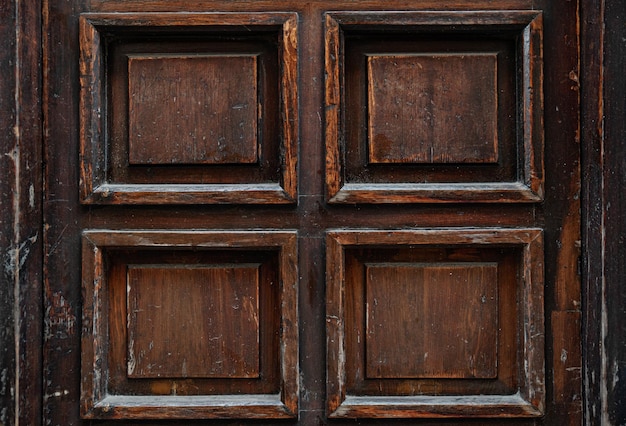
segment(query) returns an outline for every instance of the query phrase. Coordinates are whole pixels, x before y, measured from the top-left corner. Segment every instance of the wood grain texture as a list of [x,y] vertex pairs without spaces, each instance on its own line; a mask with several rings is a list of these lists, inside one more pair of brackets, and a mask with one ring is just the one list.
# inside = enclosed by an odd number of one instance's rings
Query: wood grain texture
[[256,55],[158,56],[133,55],[128,58],[129,90],[129,156],[128,161],[130,165],[152,164],[189,164],[256,163],[258,159],[257,146],[257,119],[258,115],[257,60]]
[[370,163],[496,163],[498,159],[497,69],[496,54],[420,54],[408,55],[396,54],[368,56],[368,142]]
[[[186,13],[82,14],[80,20],[81,113],[81,201],[87,204],[287,204],[296,202],[298,149],[297,78],[297,19],[294,13]],[[223,30],[233,34],[233,38],[225,39],[218,34]],[[145,37],[146,31],[153,31],[152,37]]]
[[[38,229],[45,230],[43,264],[45,288],[31,290],[45,297],[39,309],[44,316],[43,375],[32,380],[45,388],[38,397],[28,395],[28,399],[43,410],[33,423],[68,425],[129,423],[184,424],[213,420],[221,423],[273,425],[278,421],[272,417],[290,416],[288,424],[415,424],[417,417],[429,424],[521,425],[580,424],[580,401],[564,401],[581,387],[581,379],[566,369],[576,366],[577,335],[552,316],[557,307],[576,311],[577,292],[575,247],[577,223],[578,150],[574,142],[577,129],[577,53],[577,2],[515,0],[387,1],[286,1],[114,0],[82,2],[71,0],[28,7],[32,13],[44,13],[44,49],[36,49],[44,72],[42,101],[45,172],[44,216]],[[334,206],[327,202],[324,146],[325,118],[334,107],[325,105],[325,12],[380,15],[376,25],[344,24],[338,46],[364,38],[392,41],[398,55],[406,46],[431,46],[428,53],[441,52],[442,34],[434,27],[404,25],[405,12],[423,12],[450,31],[453,27],[440,16],[473,13],[474,26],[483,38],[463,32],[451,37],[456,45],[481,54],[498,44],[498,69],[515,78],[524,68],[513,53],[520,47],[510,35],[523,33],[524,22],[501,26],[493,16],[511,17],[521,10],[543,14],[545,147],[545,201],[527,190],[528,185],[517,172],[517,158],[526,159],[526,152],[499,152],[513,162],[487,180],[488,172],[466,172],[466,183],[429,181],[422,187],[386,185],[405,182],[412,172],[387,171],[396,181],[370,180],[343,161],[354,151],[345,145],[345,132],[339,131],[339,155],[328,162],[339,164],[340,188],[367,189],[369,202],[387,196],[394,202],[360,203],[350,194]],[[517,368],[499,363],[499,379],[449,379],[437,384],[431,379],[370,379],[339,403],[338,415],[357,418],[330,418],[326,400],[339,394],[327,392],[326,348],[325,324],[336,320],[326,316],[325,254],[335,246],[324,238],[327,230],[379,230],[376,241],[364,239],[371,247],[347,248],[348,276],[355,278],[361,252],[403,262],[490,262],[506,257],[498,266],[499,275],[521,279],[519,244],[504,241],[498,249],[436,248],[421,260],[406,258],[407,239],[398,234],[386,239],[383,231],[431,228],[435,231],[452,227],[461,233],[469,228],[544,229],[546,251],[531,263],[545,267],[545,301],[531,301],[545,304],[546,333],[527,336],[549,343],[542,349],[546,364],[529,367],[546,373],[544,417],[526,395],[515,395]],[[137,40],[151,52],[163,55],[204,49],[219,39],[225,42],[211,52],[224,54],[233,43],[245,54],[256,39],[271,40],[268,56],[298,53],[299,67],[275,69],[279,59],[267,61],[275,104],[271,109],[277,122],[294,123],[288,130],[300,146],[283,146],[283,129],[276,129],[277,143],[271,172],[240,173],[214,164],[214,175],[197,166],[184,166],[184,173],[168,170],[169,166],[140,166],[126,176],[118,174],[122,166],[93,188],[94,204],[98,197],[109,198],[100,205],[80,205],[78,194],[80,165],[75,164],[82,130],[78,120],[80,82],[78,15],[84,12],[106,16],[105,22],[94,27],[109,58],[122,48],[112,40]],[[255,388],[250,379],[236,379],[237,385],[228,385],[221,379],[140,379],[133,389],[126,377],[126,337],[114,342],[100,339],[98,350],[109,344],[107,363],[119,366],[94,408],[101,420],[81,419],[80,414],[80,326],[92,334],[92,323],[80,321],[82,308],[88,317],[93,301],[81,295],[80,234],[85,229],[99,229],[112,244],[101,250],[102,267],[116,282],[125,283],[127,262],[154,264],[157,254],[173,264],[213,264],[207,253],[222,253],[219,262],[260,262],[262,282],[267,282],[282,261],[299,268],[292,278],[299,285],[299,322],[283,323],[284,334],[299,329],[299,353],[286,355],[299,360],[299,368],[288,370],[278,361],[270,361],[276,367],[272,387]],[[298,230],[298,259],[280,257],[269,236],[263,237],[264,246],[230,248],[234,240],[252,241],[242,230]],[[497,307],[503,336],[517,336],[522,317],[510,282],[497,292],[505,303]],[[109,286],[101,308],[116,318],[107,324],[111,333],[121,334],[127,327],[125,286]],[[267,25],[249,25],[233,15],[260,17],[282,11],[293,18]],[[516,337],[498,340],[498,353],[510,360],[518,355]],[[455,201],[467,182],[477,186],[477,200]],[[210,243],[195,235],[222,229],[231,243],[215,238]],[[281,370],[299,376],[298,386],[289,379],[279,396]],[[375,27],[395,19],[403,24],[376,34]],[[346,359],[346,379],[356,375],[357,362]],[[282,166],[298,159],[298,180]],[[519,104],[498,101],[518,119]],[[521,81],[505,82],[499,73],[499,87],[522,87]],[[400,197],[408,191],[422,203],[404,203]],[[561,363],[556,343],[569,352],[567,363]],[[477,21],[490,15],[494,25],[481,28]],[[186,34],[177,43],[168,38],[167,33]],[[283,205],[268,202],[276,197],[292,198]],[[378,239],[389,243],[389,247],[377,254]],[[348,292],[340,296],[346,302],[360,296]],[[142,15],[148,14],[152,26],[141,26]],[[215,16],[195,19],[188,26],[190,14]],[[104,74],[125,76],[104,66]],[[219,395],[209,389],[221,380]],[[429,202],[437,194],[448,202]],[[479,238],[498,238],[485,230]],[[104,371],[90,360],[93,373]],[[337,327],[350,331],[352,326],[338,322]],[[165,230],[173,235],[161,238],[155,235]],[[93,127],[103,132],[111,130],[100,124]],[[120,238],[121,229],[135,238]],[[224,185],[220,175],[234,179]],[[367,97],[356,105],[367,108]],[[285,92],[283,80],[294,86]],[[566,391],[557,394],[554,382]],[[127,98],[128,90],[120,85],[122,95]],[[342,353],[327,358],[333,363]],[[496,202],[503,199],[532,201]],[[281,319],[275,313],[269,322]],[[142,206],[141,197],[151,200]],[[426,176],[442,177],[431,171]]]
[[[437,12],[436,11],[374,13],[362,12],[329,12],[326,17],[326,180],[328,201],[332,203],[393,203],[456,202],[538,202],[543,198],[543,154],[541,24],[540,13],[528,11]],[[495,39],[488,30],[497,20],[500,33],[509,35],[510,46],[501,45],[502,38]],[[475,58],[490,54],[499,59],[491,66],[485,63],[477,65]],[[431,58],[425,69],[413,70],[411,65],[418,58]],[[437,61],[446,58],[445,70],[433,71],[429,81],[428,71]],[[505,192],[483,191],[489,185],[508,187]],[[429,169],[410,165],[425,163],[437,165]],[[455,56],[467,62],[464,66],[451,62]],[[473,67],[479,67],[483,72],[463,74]],[[462,164],[466,167],[442,167],[448,163]],[[525,68],[512,65],[515,61],[526,63]],[[482,165],[474,169],[466,168],[470,164]],[[496,168],[487,168],[486,164],[497,164]],[[361,69],[365,59],[369,67]],[[435,28],[444,35],[434,35]],[[449,190],[456,195],[448,198]],[[518,116],[517,111],[528,111]]]
[[[623,401],[626,397],[626,356],[623,351],[626,341],[626,315],[623,308],[626,302],[623,282],[625,274],[623,238],[626,224],[623,185],[626,174],[623,161],[626,148],[626,131],[624,101],[626,94],[626,85],[621,77],[626,69],[624,59],[626,54],[624,21],[626,17],[626,6],[621,2],[583,2],[580,22],[589,23],[581,26],[582,44],[582,60],[579,73],[583,118],[582,134],[584,167],[582,171],[583,214],[583,282],[584,384],[584,423],[593,425],[626,423],[626,408]],[[567,288],[563,288],[563,293],[568,294]]]
[[222,265],[204,266],[178,265],[129,265],[127,287],[129,322],[128,347],[128,377],[133,378],[148,378],[153,377],[176,378],[198,377],[259,378],[259,265],[244,265]]
[[[327,338],[328,410],[331,417],[441,417],[462,415],[466,417],[515,416],[541,416],[545,406],[545,377],[541,377],[544,344],[540,330],[543,326],[543,276],[541,231],[535,229],[517,230],[495,229],[416,229],[410,230],[331,230],[327,238]],[[469,382],[469,357],[459,354],[449,363],[444,362],[461,334],[481,340],[480,349],[486,357],[482,372],[486,377],[497,373],[496,387],[492,380]],[[477,286],[475,290],[456,291],[454,295],[446,292],[446,283],[451,286],[459,279],[451,269],[455,262],[472,260],[491,267],[490,272],[470,278],[471,273],[466,268],[462,275]],[[481,337],[474,333],[480,326],[473,321],[467,327],[461,317],[470,302],[462,298],[476,296],[478,307],[483,305],[478,293],[491,294],[498,301],[485,310],[485,327],[480,329]],[[414,304],[421,272],[441,302],[430,299],[424,283],[421,309]],[[510,394],[515,394],[518,402],[507,409],[497,408]],[[437,351],[442,344],[438,356],[429,365],[423,354]],[[404,344],[403,330],[411,330],[412,342]],[[433,394],[441,398],[436,409],[431,407]],[[420,321],[425,321],[425,338],[417,334],[421,330]],[[422,373],[427,380],[407,380]],[[384,365],[376,361],[384,354],[387,358]],[[518,248],[506,255],[503,247]],[[453,377],[465,377],[464,381],[453,382]],[[440,327],[433,322],[447,323]],[[425,371],[427,364],[433,371]]]
[[[297,413],[299,380],[298,373],[296,235],[289,231],[156,231],[85,231],[83,238],[83,279],[85,302],[83,323],[81,412],[85,418],[275,418],[292,417]],[[207,269],[207,259],[213,259],[215,266]],[[268,259],[259,264],[250,260],[263,258]],[[119,395],[121,399],[110,398],[109,392]],[[223,344],[215,344],[215,333]],[[178,303],[192,296],[194,301]],[[202,380],[189,382],[194,377]]]
[[[571,333],[561,320],[566,315],[573,321],[581,306],[580,270],[577,265],[580,257],[580,231],[587,226],[580,223],[581,165],[580,124],[579,117],[581,97],[580,75],[586,67],[580,60],[580,32],[586,25],[576,10],[558,11],[552,7],[546,7],[552,10],[544,15],[544,41],[569,32],[569,42],[557,49],[553,43],[544,43],[543,53],[544,61],[544,97],[553,100],[553,105],[544,109],[544,122],[553,124],[545,127],[546,146],[549,141],[559,141],[560,149],[546,151],[545,162],[554,166],[545,168],[545,180],[553,182],[546,190],[546,203],[552,203],[554,208],[546,218],[546,250],[557,255],[557,261],[545,263],[546,276],[554,278],[552,291],[546,294],[546,300],[554,300],[548,309],[552,311],[551,316],[558,320],[552,325],[553,341],[547,340],[546,351],[549,355],[546,360],[546,370],[552,382],[549,387],[562,390],[562,383],[568,383],[570,396],[581,395],[585,384],[567,369],[578,363],[569,358],[570,367],[560,361],[563,348],[574,358],[579,351],[580,343],[568,338],[564,347],[560,336]],[[585,424],[581,400],[576,397],[572,400],[551,404],[549,415],[556,417],[569,413],[564,417],[574,424]],[[550,231],[556,222],[560,223],[558,230]],[[552,24],[547,24],[548,18]],[[558,78],[559,74],[565,78]]]
[[43,302],[42,281],[43,231],[41,221],[42,207],[42,146],[41,142],[42,120],[42,72],[40,61],[42,45],[40,8],[21,0],[9,0],[0,5],[0,37],[2,44],[0,51],[0,159],[0,424],[37,424],[42,416],[42,359],[43,313],[41,309]]
[[[497,378],[497,335],[498,323],[497,264],[482,264],[474,263],[458,264],[450,263],[416,264],[404,263],[373,264],[366,264],[366,370],[365,378]],[[452,312],[450,306],[456,307]]]

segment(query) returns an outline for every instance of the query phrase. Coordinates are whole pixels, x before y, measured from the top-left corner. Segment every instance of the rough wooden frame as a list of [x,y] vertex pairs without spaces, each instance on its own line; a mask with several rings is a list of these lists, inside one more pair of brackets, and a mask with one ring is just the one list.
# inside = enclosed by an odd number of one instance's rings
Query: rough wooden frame
[[[264,418],[292,418],[298,416],[299,370],[298,365],[298,326],[297,303],[298,297],[297,250],[297,233],[293,231],[206,231],[88,230],[83,232],[82,240],[83,272],[83,308],[81,414],[83,418],[155,419]],[[107,388],[107,351],[108,331],[106,267],[103,260],[107,250],[114,248],[143,249],[157,247],[162,248],[221,249],[278,249],[280,286],[279,292],[280,318],[280,376],[281,390],[279,394],[176,396],[163,396],[109,395]]]
[[[295,203],[297,190],[298,129],[297,44],[297,13],[218,13],[206,12],[202,13],[92,13],[82,14],[79,21],[80,41],[80,187],[81,202],[85,204],[281,204]],[[107,179],[106,91],[106,78],[104,45],[107,37],[124,28],[143,29],[180,29],[191,28],[204,29],[219,25],[250,30],[276,30],[280,35],[280,78],[281,137],[282,170],[280,182],[239,184],[130,184],[111,182]]]
[[[325,15],[326,124],[326,197],[330,203],[412,203],[493,202],[540,202],[543,198],[544,173],[543,156],[544,134],[543,130],[542,57],[543,19],[540,11],[467,11],[369,12],[330,12]],[[344,103],[344,36],[346,32],[361,30],[374,31],[403,27],[415,33],[437,30],[452,34],[457,31],[471,31],[477,34],[496,26],[500,29],[519,31],[518,58],[521,69],[521,79],[517,97],[519,115],[517,119],[518,144],[522,146],[518,168],[518,180],[509,182],[465,183],[354,183],[346,181],[344,169],[343,127]]]
[[[327,303],[326,307],[327,351],[327,413],[330,418],[421,418],[472,417],[506,418],[521,417],[539,417],[544,414],[545,404],[544,331],[544,301],[543,234],[540,229],[471,228],[445,229],[384,230],[332,230],[327,233]],[[519,247],[523,253],[520,263],[520,311],[518,321],[521,328],[518,345],[519,356],[518,391],[511,395],[458,395],[370,396],[351,395],[346,387],[345,346],[345,252],[347,248],[370,247],[388,247],[400,245],[482,247],[486,248],[507,247]]]

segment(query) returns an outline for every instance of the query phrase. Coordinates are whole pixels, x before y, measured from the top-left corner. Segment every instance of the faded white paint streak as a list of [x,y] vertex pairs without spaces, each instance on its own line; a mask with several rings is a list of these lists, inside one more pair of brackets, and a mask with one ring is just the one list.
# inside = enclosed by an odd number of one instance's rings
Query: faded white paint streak
[[20,340],[21,320],[20,309],[21,305],[20,300],[20,271],[22,264],[20,260],[21,255],[20,238],[20,205],[21,201],[20,194],[20,173],[21,159],[20,152],[21,142],[20,119],[20,95],[21,91],[20,70],[22,63],[22,59],[20,54],[21,42],[20,13],[20,7],[16,3],[15,14],[16,29],[15,40],[15,59],[16,63],[15,70],[15,122],[14,129],[15,143],[13,152],[10,156],[13,161],[14,167],[13,212],[13,247],[12,251],[13,267],[10,271],[13,271],[14,308],[15,370],[15,387],[14,400],[15,426],[19,426],[20,422],[20,408],[19,404],[20,396],[20,381],[21,373],[20,369],[21,349]]

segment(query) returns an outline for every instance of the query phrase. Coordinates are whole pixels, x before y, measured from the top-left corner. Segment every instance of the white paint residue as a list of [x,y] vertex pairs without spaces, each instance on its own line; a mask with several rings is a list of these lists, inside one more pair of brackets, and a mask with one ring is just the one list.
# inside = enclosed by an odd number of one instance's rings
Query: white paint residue
[[127,367],[128,375],[132,375],[133,374],[136,367],[136,362],[134,350],[134,340],[130,338],[129,342],[128,353],[129,358],[128,360]]

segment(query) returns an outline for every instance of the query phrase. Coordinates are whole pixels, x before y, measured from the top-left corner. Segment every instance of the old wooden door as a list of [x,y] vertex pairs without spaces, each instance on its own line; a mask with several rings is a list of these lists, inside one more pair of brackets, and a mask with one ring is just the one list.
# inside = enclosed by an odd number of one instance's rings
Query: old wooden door
[[45,145],[43,424],[130,423],[141,420],[169,424],[213,421],[300,424],[409,424],[443,421],[485,424],[581,424],[579,247],[578,42],[577,3],[523,0],[326,1],[195,1],[51,0],[44,3],[43,106]]

